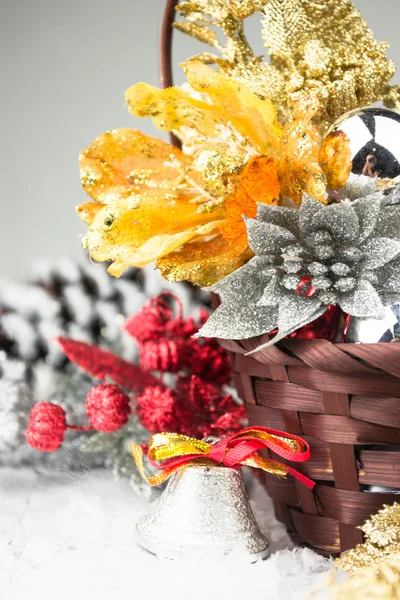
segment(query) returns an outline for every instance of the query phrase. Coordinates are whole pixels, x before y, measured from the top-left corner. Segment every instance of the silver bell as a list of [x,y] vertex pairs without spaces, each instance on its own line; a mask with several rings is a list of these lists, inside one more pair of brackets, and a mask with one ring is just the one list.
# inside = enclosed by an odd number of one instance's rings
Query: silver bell
[[135,533],[135,538],[139,545],[160,557],[172,559],[193,554],[216,555],[226,555],[232,553],[241,555],[251,562],[269,556],[269,542],[261,533],[251,509],[244,485],[242,475],[239,470],[223,467],[192,466],[173,475],[154,510],[138,522]]

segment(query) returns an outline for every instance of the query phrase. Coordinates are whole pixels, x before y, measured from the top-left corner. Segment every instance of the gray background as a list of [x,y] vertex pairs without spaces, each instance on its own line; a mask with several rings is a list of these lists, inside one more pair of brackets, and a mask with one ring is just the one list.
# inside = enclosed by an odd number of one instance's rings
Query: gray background
[[[2,84],[0,119],[0,180],[1,200],[0,231],[1,275],[26,276],[32,259],[58,257],[62,255],[81,257],[80,237],[85,228],[73,209],[86,199],[80,187],[77,161],[79,152],[105,130],[121,127],[141,128],[145,133],[158,135],[149,121],[139,121],[129,114],[124,104],[124,91],[135,82],[142,81],[158,85],[158,55],[159,31],[165,0],[1,0],[0,48],[1,64],[0,80]],[[400,18],[400,3],[396,0],[359,0],[354,3],[362,11],[378,40],[388,40],[391,44],[390,57],[400,61],[400,40],[398,33]],[[199,51],[199,44],[177,32],[174,53],[176,63]],[[251,19],[248,26],[250,38],[259,41],[254,47],[261,53],[259,26],[257,17]],[[176,67],[176,80],[179,84],[183,79]],[[400,83],[400,74],[394,80]]]

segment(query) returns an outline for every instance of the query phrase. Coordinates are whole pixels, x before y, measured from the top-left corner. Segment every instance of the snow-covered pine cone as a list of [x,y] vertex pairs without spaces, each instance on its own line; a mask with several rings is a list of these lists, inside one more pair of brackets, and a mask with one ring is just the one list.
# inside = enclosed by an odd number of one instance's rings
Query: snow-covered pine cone
[[[0,465],[42,464],[64,469],[102,465],[104,461],[104,454],[82,454],[79,449],[84,435],[69,432],[67,441],[57,453],[41,454],[27,446],[24,435],[30,410],[37,401],[52,401],[62,405],[72,423],[86,423],[85,408],[85,396],[94,383],[92,378],[67,361],[56,343],[49,340],[57,336],[70,337],[98,345],[132,361],[138,357],[135,342],[121,327],[125,317],[139,312],[147,298],[157,295],[164,289],[170,288],[153,269],[132,269],[121,279],[112,278],[101,265],[94,265],[89,262],[80,264],[70,259],[63,259],[56,262],[40,262],[33,267],[31,280],[23,284],[8,280],[0,281]],[[186,285],[174,285],[174,291],[182,300],[186,314],[203,306],[207,296]]]

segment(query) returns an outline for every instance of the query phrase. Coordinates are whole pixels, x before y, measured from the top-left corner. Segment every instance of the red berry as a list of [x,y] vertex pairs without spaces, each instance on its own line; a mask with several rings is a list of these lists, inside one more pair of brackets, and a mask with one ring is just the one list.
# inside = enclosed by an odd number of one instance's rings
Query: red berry
[[106,433],[111,433],[116,431],[123,427],[128,422],[131,411],[130,399],[117,385],[106,384],[93,387],[88,394],[86,398],[86,413],[91,424],[95,430]]
[[48,402],[40,402],[35,405],[31,411],[27,430],[26,431],[26,441],[32,447],[43,452],[49,452],[56,451],[61,445],[64,439],[64,435],[67,428],[66,417],[65,411],[59,406]]
[[159,386],[147,388],[143,393],[137,396],[135,409],[142,425],[153,434],[163,432],[179,432],[175,411],[176,409],[176,395],[173,390]]

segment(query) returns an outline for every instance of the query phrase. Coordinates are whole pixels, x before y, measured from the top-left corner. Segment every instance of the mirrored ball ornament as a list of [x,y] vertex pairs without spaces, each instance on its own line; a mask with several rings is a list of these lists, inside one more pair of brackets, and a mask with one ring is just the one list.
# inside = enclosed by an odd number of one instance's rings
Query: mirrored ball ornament
[[339,119],[332,127],[326,139],[330,136],[344,134],[343,137],[347,138],[350,146],[352,166],[351,171],[353,175],[365,175],[373,178],[394,179],[400,176],[400,113],[382,107],[369,107],[349,112]]

